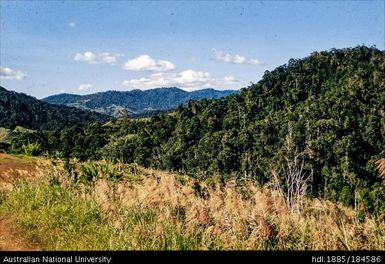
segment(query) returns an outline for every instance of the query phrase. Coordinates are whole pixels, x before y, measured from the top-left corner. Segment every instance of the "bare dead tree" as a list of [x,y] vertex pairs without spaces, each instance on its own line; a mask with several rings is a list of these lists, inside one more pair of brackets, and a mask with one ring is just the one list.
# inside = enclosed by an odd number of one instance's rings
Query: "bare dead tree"
[[311,173],[307,173],[304,167],[305,164],[304,153],[299,152],[293,141],[293,137],[291,125],[289,123],[288,133],[285,139],[284,150],[285,155],[282,162],[274,166],[272,173],[275,189],[278,190],[281,195],[285,200],[287,205],[291,212],[298,211],[303,207],[303,200],[307,192],[309,179],[311,178]]

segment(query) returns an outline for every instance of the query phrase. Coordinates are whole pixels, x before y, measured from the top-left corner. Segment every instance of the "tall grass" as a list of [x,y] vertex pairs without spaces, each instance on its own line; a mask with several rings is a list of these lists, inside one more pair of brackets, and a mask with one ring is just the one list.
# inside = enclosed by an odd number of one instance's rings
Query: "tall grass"
[[[74,165],[70,172],[55,166],[50,183],[18,183],[13,190],[3,197],[0,206],[0,214],[13,214],[17,216],[19,228],[32,240],[41,244],[48,249],[68,250],[97,249],[169,250],[216,249],[301,250],[331,250],[340,249],[347,250],[370,249],[385,250],[385,221],[367,217],[364,222],[358,222],[353,210],[330,202],[316,199],[305,199],[303,209],[298,212],[292,212],[278,192],[254,186],[250,183],[239,186],[233,180],[226,183],[199,182],[186,177],[165,172],[140,168],[130,169],[108,164],[100,165],[89,163]],[[91,183],[75,181],[72,174],[85,166],[93,169],[76,172],[79,174],[86,173],[93,175]],[[110,175],[118,175],[119,181]]]
[[105,248],[109,241],[109,234],[114,230],[104,222],[98,205],[93,201],[87,201],[79,199],[67,190],[64,189],[59,186],[52,186],[45,183],[32,183],[19,182],[15,187],[7,196],[0,206],[0,213],[5,214],[16,214],[17,218],[17,224],[26,237],[33,242],[42,245],[43,248],[55,250],[55,249],[70,250],[100,249]]

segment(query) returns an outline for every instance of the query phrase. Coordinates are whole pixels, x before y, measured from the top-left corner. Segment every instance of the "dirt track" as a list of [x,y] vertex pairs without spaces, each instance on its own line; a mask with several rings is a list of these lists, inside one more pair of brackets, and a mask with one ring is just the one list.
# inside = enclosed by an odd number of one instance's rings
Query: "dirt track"
[[24,238],[22,234],[18,233],[15,229],[14,223],[16,220],[14,216],[6,215],[0,215],[0,251],[33,251],[40,250],[39,245],[31,242]]
[[[24,157],[18,157],[0,153],[0,191],[5,192],[10,191],[14,182],[21,179],[32,180],[43,176],[44,168],[48,163],[41,159]],[[40,250],[40,246],[29,241],[19,232],[15,228],[16,215],[2,215],[0,212],[0,251],[29,251]]]

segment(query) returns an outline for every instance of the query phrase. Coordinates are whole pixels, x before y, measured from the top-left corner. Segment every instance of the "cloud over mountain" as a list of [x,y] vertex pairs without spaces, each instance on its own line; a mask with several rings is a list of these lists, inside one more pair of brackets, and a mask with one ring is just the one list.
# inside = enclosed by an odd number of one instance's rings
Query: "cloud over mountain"
[[0,79],[9,80],[21,80],[27,77],[27,74],[19,70],[15,70],[7,67],[0,67]]
[[216,55],[217,60],[230,63],[239,64],[245,64],[256,65],[261,64],[260,60],[259,60],[255,58],[247,58],[238,54],[232,55],[228,53],[225,53],[221,51],[218,51],[215,49],[213,50]]
[[126,70],[133,71],[149,71],[162,72],[172,70],[176,68],[176,67],[172,62],[165,60],[157,60],[148,55],[141,55],[133,59],[129,60],[122,65],[122,68]]
[[92,85],[90,84],[81,84],[78,88],[79,91],[89,91],[92,87]]
[[227,76],[222,79],[212,77],[210,73],[201,71],[197,71],[189,69],[178,73],[156,73],[152,74],[148,77],[144,77],[137,79],[125,80],[123,83],[124,86],[135,88],[143,89],[147,89],[155,87],[162,87],[175,86],[190,89],[205,87],[210,87],[225,86],[231,83],[239,82],[232,76]]
[[73,59],[76,61],[81,61],[86,62],[90,64],[104,63],[113,65],[117,62],[117,58],[123,56],[120,54],[112,54],[108,52],[96,53],[89,51],[87,51],[83,53],[76,53]]

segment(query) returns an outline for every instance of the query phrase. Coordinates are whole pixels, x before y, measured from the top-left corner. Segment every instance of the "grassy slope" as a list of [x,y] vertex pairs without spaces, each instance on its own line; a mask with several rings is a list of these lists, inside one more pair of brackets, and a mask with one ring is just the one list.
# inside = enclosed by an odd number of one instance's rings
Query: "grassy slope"
[[[33,242],[45,249],[73,250],[98,249],[161,249],[281,249],[285,250],[298,249],[314,250],[319,249],[385,249],[385,219],[377,220],[367,216],[364,222],[359,222],[353,210],[327,201],[315,200],[306,200],[301,212],[291,213],[277,193],[250,185],[237,186],[233,181],[225,184],[197,182],[183,176],[174,175],[166,172],[149,170],[131,165],[114,165],[103,163],[72,164],[65,171],[60,161],[55,166],[45,170],[46,174],[34,182],[18,182],[10,192],[2,196],[0,203],[0,215],[15,215],[17,227]],[[90,183],[80,183],[87,178]],[[76,176],[78,181],[72,180]]]

